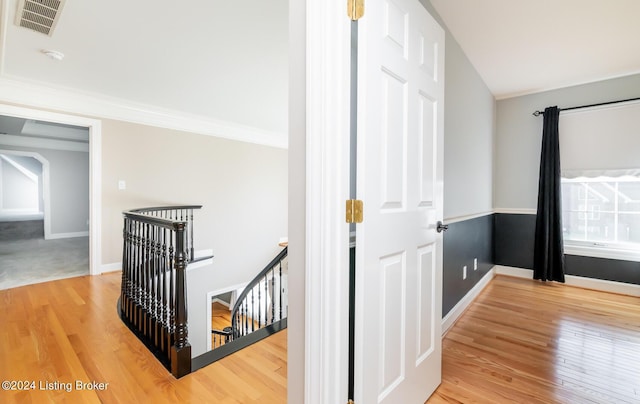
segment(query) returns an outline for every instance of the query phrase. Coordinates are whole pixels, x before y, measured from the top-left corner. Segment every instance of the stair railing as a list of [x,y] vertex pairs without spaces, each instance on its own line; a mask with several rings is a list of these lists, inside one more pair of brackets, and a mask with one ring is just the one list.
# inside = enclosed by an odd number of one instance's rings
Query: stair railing
[[287,308],[284,300],[286,291],[283,287],[282,276],[284,271],[286,276],[286,263],[288,247],[285,247],[245,288],[239,296],[231,312],[232,327],[232,339],[236,339],[254,332],[258,329],[268,326],[287,317]]
[[[285,247],[241,292],[231,310],[231,326],[220,330],[212,330],[212,350],[220,347],[261,330],[270,329],[262,336],[267,336],[271,333],[286,327],[286,323],[288,312],[288,292],[286,287],[288,271],[288,247]],[[213,356],[210,358],[218,359],[232,351]],[[241,348],[243,344],[238,344],[237,349],[233,349],[233,352]]]
[[124,212],[122,279],[119,307],[122,320],[147,346],[172,373],[177,378],[185,375],[191,372],[191,347],[188,341],[186,275],[187,264],[195,259],[193,243],[193,211],[202,206],[174,206],[138,209]]

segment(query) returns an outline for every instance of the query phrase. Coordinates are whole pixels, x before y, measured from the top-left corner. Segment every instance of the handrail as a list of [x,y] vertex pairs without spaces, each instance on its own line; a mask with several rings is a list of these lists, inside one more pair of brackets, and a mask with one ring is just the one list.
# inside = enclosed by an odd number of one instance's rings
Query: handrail
[[194,228],[193,211],[202,208],[202,205],[177,205],[173,206],[164,206],[150,207],[131,209],[123,212],[125,218],[133,219],[139,222],[161,227],[170,230],[177,231],[181,224],[186,230],[187,235],[186,244],[188,258],[188,262],[192,262],[195,260],[194,237]]
[[139,213],[144,212],[157,211],[161,211],[179,209],[187,210],[188,209],[201,209],[203,205],[178,205],[174,206],[166,206],[150,207],[131,209],[125,212]]
[[[275,271],[276,266],[280,265],[280,279],[282,276],[282,262],[288,253],[288,245],[261,271],[254,278],[244,289],[238,297],[231,312],[232,326],[231,324],[232,339],[245,335],[247,330],[243,334],[238,325],[238,320],[245,322],[245,328],[248,328],[247,321],[249,316],[247,312],[247,302],[249,293],[252,293],[251,309],[254,310],[254,288],[260,285],[260,282],[265,281],[270,271]],[[255,328],[255,313],[251,312],[252,321],[251,325],[252,332]],[[275,275],[272,274],[271,285],[272,293],[276,294],[274,290]],[[258,328],[260,328],[260,311],[258,316]],[[260,300],[260,288],[258,288],[258,300]],[[265,311],[265,326],[267,322],[267,314]],[[280,298],[280,302],[282,302],[281,289],[279,292]],[[275,316],[275,313],[272,313],[271,322]],[[270,307],[274,308],[275,305],[273,301]],[[280,312],[283,306],[280,304]],[[282,313],[279,315],[281,320]]]
[[248,284],[243,291],[238,297],[234,306],[231,313],[231,319],[237,313],[238,309],[244,299],[248,294],[264,277],[276,264],[283,260],[286,255],[287,257],[288,246],[283,248],[283,250]]
[[250,281],[237,298],[231,310],[231,325],[222,329],[211,329],[212,350],[194,358],[193,365],[195,369],[201,368],[266,337],[287,327],[287,294],[285,286],[288,271],[286,261],[289,248],[285,247],[273,260]]
[[134,219],[140,222],[157,226],[171,230],[176,230],[178,225],[187,223],[183,220],[179,220],[167,219],[159,217],[151,216],[139,213],[134,213],[130,211],[128,212],[123,212],[123,216]]

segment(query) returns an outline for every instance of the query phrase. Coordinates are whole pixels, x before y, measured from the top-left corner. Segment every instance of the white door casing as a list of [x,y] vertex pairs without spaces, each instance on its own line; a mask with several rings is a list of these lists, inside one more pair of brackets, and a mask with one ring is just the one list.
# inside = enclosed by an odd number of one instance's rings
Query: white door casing
[[355,403],[423,403],[440,384],[441,376],[442,237],[436,230],[436,222],[443,217],[443,157],[444,31],[417,0],[368,0],[364,17],[359,20],[358,95],[358,141],[357,196],[364,201],[364,223],[357,225],[356,250],[356,359]]

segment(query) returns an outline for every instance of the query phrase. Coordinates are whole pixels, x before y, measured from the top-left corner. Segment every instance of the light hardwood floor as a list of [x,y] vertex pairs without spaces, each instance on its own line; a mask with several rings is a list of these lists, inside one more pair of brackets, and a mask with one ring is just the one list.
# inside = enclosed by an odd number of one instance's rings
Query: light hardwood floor
[[[113,402],[280,403],[286,402],[286,330],[179,380],[175,380],[117,318],[116,305],[120,284],[119,273],[94,277],[81,277],[0,291],[0,380],[36,381],[36,391],[0,391],[0,403],[78,402]],[[443,342],[443,383],[427,403],[640,403],[640,299],[527,280],[499,276],[495,278],[448,333]],[[77,381],[109,383],[103,391],[76,390]],[[39,390],[39,383],[73,383],[73,390]]]
[[[116,303],[120,287],[120,273],[92,277],[88,276],[44,283],[0,291],[0,380],[35,382],[35,390],[11,391],[0,390],[0,403],[52,402],[115,403],[165,403],[185,402],[212,403],[286,403],[286,330],[178,380],[174,379],[123,324],[117,316]],[[75,381],[109,383],[103,391],[76,390]],[[72,384],[70,393],[65,388],[68,383]],[[43,390],[49,386],[56,389]]]
[[427,403],[640,403],[640,298],[617,295],[571,287],[555,283],[544,283],[530,280],[498,276],[492,281],[447,334],[443,342],[443,382]]

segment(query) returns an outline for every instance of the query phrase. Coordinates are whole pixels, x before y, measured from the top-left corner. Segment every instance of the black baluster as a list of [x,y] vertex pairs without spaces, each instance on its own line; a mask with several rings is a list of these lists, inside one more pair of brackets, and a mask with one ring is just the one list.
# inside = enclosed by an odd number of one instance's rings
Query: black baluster
[[254,322],[255,316],[255,306],[254,291],[252,288],[251,293],[251,330],[252,332],[255,331],[255,320]]
[[175,302],[176,308],[176,339],[174,347],[172,348],[171,363],[172,372],[175,377],[180,377],[191,372],[191,347],[188,341],[186,286],[186,267],[185,240],[186,236],[183,222],[176,225],[176,263],[175,267],[176,283],[176,298]]
[[190,258],[192,262],[195,258],[194,239],[194,222],[193,209],[189,209],[189,217],[190,215],[189,221],[190,241],[189,239],[190,251]]
[[280,261],[279,264],[279,298],[280,302],[279,307],[279,320],[282,320],[283,316],[283,301],[282,297],[283,293],[282,276],[282,261]]
[[169,232],[170,237],[169,248],[168,275],[167,273],[168,278],[167,282],[169,287],[168,296],[168,345],[169,349],[167,353],[168,355],[168,359],[170,359],[170,353],[173,343],[175,328],[175,312],[174,279],[174,231]]
[[258,328],[261,328],[262,307],[261,292],[260,281],[258,281],[256,288],[258,292],[258,306],[259,304],[258,311]]
[[275,320],[275,276],[274,269],[272,266],[271,271],[271,317],[270,324],[273,324]]

